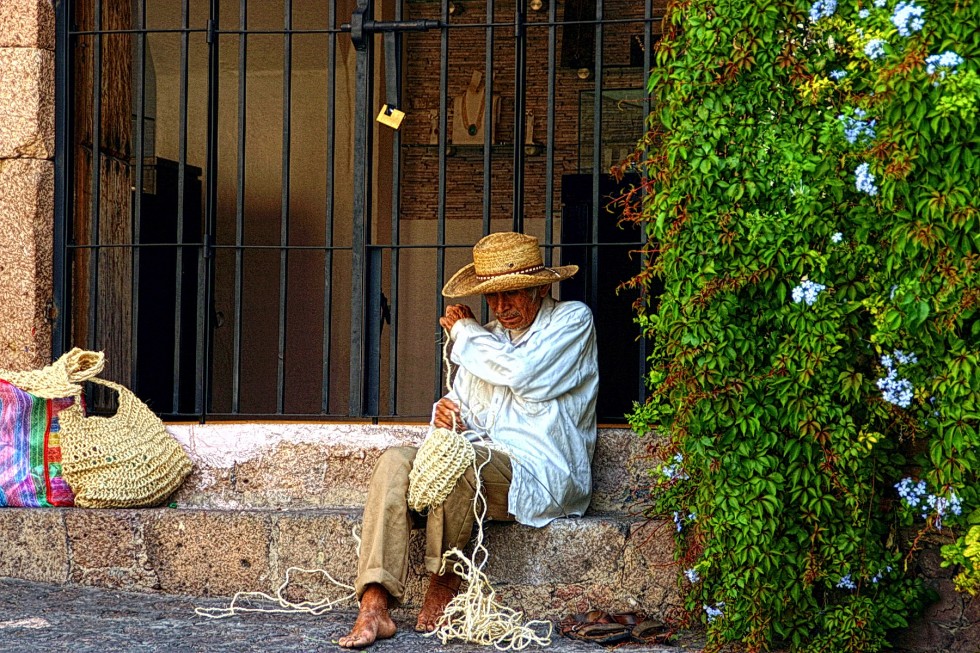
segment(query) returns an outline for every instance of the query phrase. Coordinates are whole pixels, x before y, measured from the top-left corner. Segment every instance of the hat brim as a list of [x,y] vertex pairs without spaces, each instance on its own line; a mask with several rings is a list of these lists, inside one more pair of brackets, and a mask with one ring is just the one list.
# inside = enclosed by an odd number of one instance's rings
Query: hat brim
[[568,279],[576,273],[579,269],[577,265],[570,265],[547,268],[530,273],[515,273],[496,276],[482,281],[476,276],[474,263],[470,263],[458,271],[444,286],[442,290],[442,296],[453,298],[507,291],[544,285]]

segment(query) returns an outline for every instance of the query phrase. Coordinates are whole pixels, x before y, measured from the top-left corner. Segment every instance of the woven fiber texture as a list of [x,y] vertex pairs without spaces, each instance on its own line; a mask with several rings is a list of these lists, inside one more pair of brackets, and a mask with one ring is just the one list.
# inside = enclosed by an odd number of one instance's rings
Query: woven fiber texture
[[91,508],[139,507],[159,504],[178,488],[191,470],[192,463],[177,441],[167,433],[161,420],[126,387],[93,377],[91,382],[116,390],[119,396],[119,407],[116,414],[110,417],[84,417],[76,406],[61,412],[63,470],[65,478],[74,491],[76,505]]
[[104,366],[104,356],[103,352],[86,351],[75,347],[50,365],[39,370],[26,371],[20,372],[16,371],[0,370],[0,378],[37,397],[52,399],[74,397],[82,393],[81,383],[101,372]]
[[477,242],[473,249],[473,262],[460,269],[444,286],[442,294],[447,297],[462,297],[471,295],[501,292],[549,284],[567,279],[577,272],[579,266],[571,265],[552,267],[544,266],[537,237],[513,232],[499,232],[490,234]]
[[408,506],[412,509],[420,512],[430,507],[442,504],[452,491],[458,480],[475,461],[475,452],[471,443],[461,434],[446,428],[435,428],[425,439],[419,449],[412,469],[409,474]]

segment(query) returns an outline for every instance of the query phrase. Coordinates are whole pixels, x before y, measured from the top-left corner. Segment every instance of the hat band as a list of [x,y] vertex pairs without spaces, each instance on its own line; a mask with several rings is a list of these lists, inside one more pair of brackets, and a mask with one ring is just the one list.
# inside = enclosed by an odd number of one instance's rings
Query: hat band
[[545,266],[542,264],[541,264],[527,268],[518,270],[485,275],[475,274],[476,278],[480,281],[486,281],[494,278],[511,275],[520,274],[529,274],[543,270]]

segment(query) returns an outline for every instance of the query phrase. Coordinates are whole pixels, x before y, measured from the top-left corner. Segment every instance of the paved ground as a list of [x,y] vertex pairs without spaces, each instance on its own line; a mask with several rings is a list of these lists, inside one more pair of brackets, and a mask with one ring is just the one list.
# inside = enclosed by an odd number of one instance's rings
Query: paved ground
[[[57,586],[0,578],[0,653],[138,653],[162,651],[172,653],[315,653],[322,651],[341,651],[334,641],[346,633],[353,620],[353,612],[343,611],[317,617],[305,614],[250,614],[215,620],[197,617],[194,607],[220,607],[228,602],[161,595],[128,593],[76,586]],[[410,615],[395,615],[401,629],[396,636],[371,648],[372,653],[403,651],[474,653],[492,650],[477,646],[453,643],[444,646],[437,640],[423,637],[411,631]],[[603,646],[575,641],[556,634],[549,649],[561,653],[603,653]],[[632,653],[693,653],[698,647],[684,646],[661,647],[622,644],[617,650]]]

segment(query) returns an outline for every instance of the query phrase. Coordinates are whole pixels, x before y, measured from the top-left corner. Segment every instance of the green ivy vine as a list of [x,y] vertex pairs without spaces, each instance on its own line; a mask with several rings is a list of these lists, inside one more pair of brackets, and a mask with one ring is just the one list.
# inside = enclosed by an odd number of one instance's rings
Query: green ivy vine
[[738,641],[750,651],[766,651],[776,643],[796,651],[877,651],[931,599],[912,566],[917,548],[941,545],[947,564],[957,565],[961,590],[977,592],[980,582],[980,499],[976,485],[980,464],[980,149],[980,3],[963,0],[679,0],[669,4],[649,86],[656,101],[648,137],[628,163],[645,172],[645,189],[631,218],[642,223],[649,237],[648,267],[631,283],[648,289],[662,282],[663,292],[638,307],[638,321],[651,343],[648,401],[630,415],[635,431],[665,434],[650,514],[671,519],[676,528],[689,616],[707,623],[710,651]]

